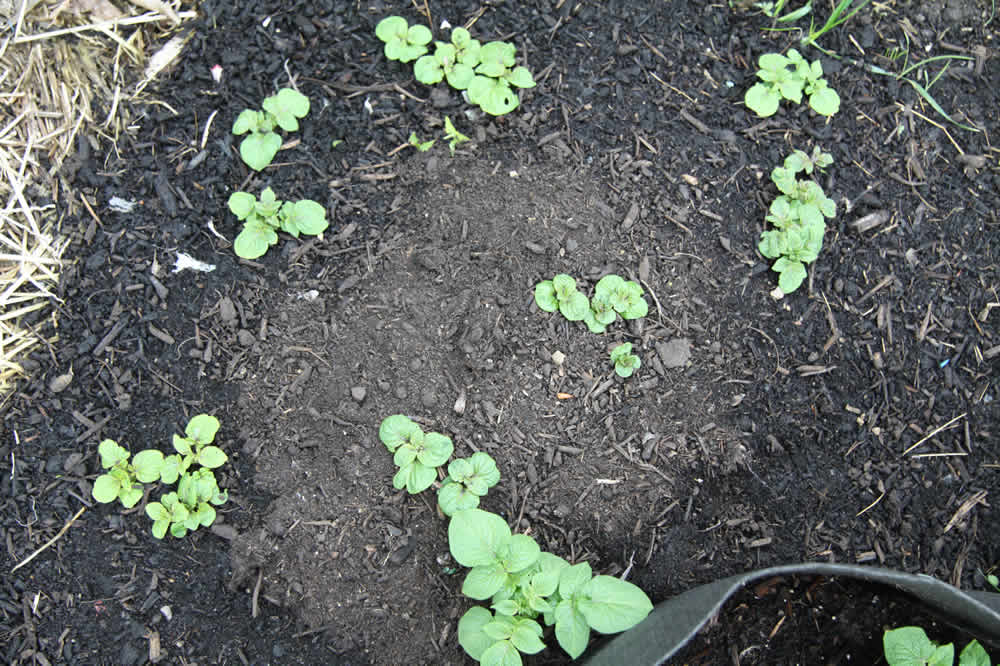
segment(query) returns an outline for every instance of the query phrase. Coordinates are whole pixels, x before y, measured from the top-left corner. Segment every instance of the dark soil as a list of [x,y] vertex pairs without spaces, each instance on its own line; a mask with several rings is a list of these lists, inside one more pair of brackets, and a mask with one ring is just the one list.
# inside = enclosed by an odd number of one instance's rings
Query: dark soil
[[[431,3],[433,24],[474,22],[474,36],[512,40],[540,83],[507,118],[470,118],[460,97],[413,82],[410,68],[384,60],[373,25],[390,12],[418,21],[415,9],[384,2],[203,2],[184,55],[170,74],[127,107],[133,121],[114,146],[94,132],[62,178],[94,207],[94,218],[72,197],[60,202],[75,264],[62,277],[57,342],[29,359],[35,377],[3,405],[3,524],[9,569],[54,537],[83,505],[89,507],[47,551],[4,579],[0,592],[6,663],[142,664],[156,642],[166,663],[467,663],[455,639],[456,620],[467,607],[432,496],[410,496],[392,489],[393,461],[376,436],[382,417],[401,412],[453,438],[458,456],[485,449],[504,475],[484,503],[551,551],[637,583],[656,601],[726,575],[773,564],[813,560],[881,564],[979,590],[1000,564],[998,386],[1000,152],[989,143],[998,131],[1000,72],[989,2],[878,3],[822,39],[824,47],[865,63],[899,69],[883,55],[909,38],[914,57],[986,54],[952,64],[931,93],[958,120],[987,129],[973,134],[946,122],[909,86],[846,61],[822,59],[843,106],[831,122],[792,105],[762,121],[741,104],[760,54],[797,44],[793,34],[765,32],[766,18],[721,4],[605,2]],[[214,527],[180,540],[155,541],[144,516],[92,503],[97,441],[108,436],[134,449],[162,447],[199,411],[217,414],[230,463],[218,475],[232,497]],[[815,145],[835,156],[820,182],[839,207],[806,285],[778,302],[770,296],[777,278],[755,248],[775,189],[767,175],[791,150]],[[925,619],[877,590],[883,613],[872,615],[869,590],[834,581],[818,585],[819,602],[800,602],[815,581],[789,582],[807,636],[819,606],[831,611],[808,643],[740,656],[740,663],[843,663],[844,649],[872,664],[885,627]],[[644,283],[650,316],[596,336],[533,305],[532,285],[559,272],[574,274],[586,289],[612,271]],[[258,262],[239,261],[229,243],[239,230],[225,203],[236,188],[256,193],[267,185],[286,199],[312,198],[326,205],[332,225],[322,239],[283,240]],[[291,82],[313,101],[294,144],[260,175],[242,164],[229,129],[237,113]],[[778,615],[738,600],[687,654],[692,663],[726,663],[771,632]],[[428,154],[396,149],[410,136],[439,137],[445,114],[474,139],[451,156],[441,140]],[[607,350],[620,341],[633,342],[643,365],[628,381],[614,375]],[[216,265],[212,273],[170,272],[178,251]],[[108,207],[112,195],[142,202],[127,215]],[[73,369],[69,388],[54,393],[49,382]],[[855,223],[875,213],[882,222],[861,232]],[[533,663],[563,663],[557,648]],[[225,68],[220,85],[209,74],[217,62]],[[791,618],[777,636],[799,632]]]

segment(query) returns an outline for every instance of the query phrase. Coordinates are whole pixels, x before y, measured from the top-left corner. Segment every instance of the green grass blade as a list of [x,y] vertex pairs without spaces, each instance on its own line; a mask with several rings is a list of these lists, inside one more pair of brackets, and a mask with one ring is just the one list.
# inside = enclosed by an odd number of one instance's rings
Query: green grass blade
[[968,131],[977,132],[982,131],[978,128],[970,126],[954,120],[942,108],[925,88],[915,81],[908,79],[903,79],[911,84],[914,88],[936,112],[953,124]]

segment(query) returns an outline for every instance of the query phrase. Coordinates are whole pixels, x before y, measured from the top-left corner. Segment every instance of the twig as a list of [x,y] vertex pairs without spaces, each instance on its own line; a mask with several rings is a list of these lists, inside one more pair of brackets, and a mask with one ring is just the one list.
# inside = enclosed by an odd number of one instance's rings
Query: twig
[[56,535],[11,570],[11,574],[30,562],[38,555],[54,544],[72,525],[86,509],[86,506],[80,508],[76,514],[70,519]]
[[967,415],[963,413],[956,417],[955,417],[944,424],[936,428],[908,448],[903,453],[904,456],[940,432],[948,428],[953,424]]

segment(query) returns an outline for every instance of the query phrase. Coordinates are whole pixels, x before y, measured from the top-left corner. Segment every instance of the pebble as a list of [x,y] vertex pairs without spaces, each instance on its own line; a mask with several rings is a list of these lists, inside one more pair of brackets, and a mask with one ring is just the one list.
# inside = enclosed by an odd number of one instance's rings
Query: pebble
[[228,297],[223,297],[219,302],[219,311],[221,319],[227,324],[235,322],[237,315],[235,306],[232,300]]
[[354,400],[359,403],[363,402],[367,394],[367,389],[363,386],[355,386],[350,389],[351,395]]
[[667,342],[657,344],[656,349],[662,363],[665,368],[679,368],[685,366],[690,359],[691,355],[690,346],[690,340],[686,338],[676,338]]
[[253,345],[256,340],[255,336],[246,329],[241,329],[237,332],[237,336],[239,343],[243,346],[249,346]]
[[425,389],[421,394],[421,401],[425,408],[429,408],[433,407],[437,403],[437,398],[434,392],[429,389]]

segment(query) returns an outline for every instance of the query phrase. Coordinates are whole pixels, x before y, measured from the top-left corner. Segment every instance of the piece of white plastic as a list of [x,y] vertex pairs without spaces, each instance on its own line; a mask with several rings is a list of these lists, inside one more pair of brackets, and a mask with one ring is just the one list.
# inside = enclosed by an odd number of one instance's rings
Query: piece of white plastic
[[172,272],[177,273],[187,269],[203,272],[212,272],[217,267],[213,264],[209,264],[196,259],[187,254],[182,252],[178,252],[174,268]]

